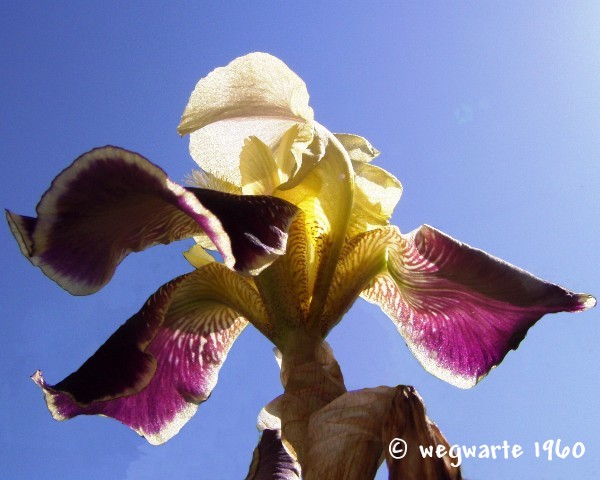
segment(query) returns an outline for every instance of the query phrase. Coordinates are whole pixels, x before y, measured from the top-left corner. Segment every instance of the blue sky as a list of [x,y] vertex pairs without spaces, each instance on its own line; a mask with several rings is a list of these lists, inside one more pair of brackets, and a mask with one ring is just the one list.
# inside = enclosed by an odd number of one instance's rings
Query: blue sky
[[[175,128],[197,79],[249,51],[266,51],[281,58],[306,81],[317,120],[333,131],[363,134],[382,152],[377,162],[402,180],[405,192],[392,220],[406,233],[424,223],[570,289],[600,295],[598,243],[600,239],[600,3],[576,1],[510,2],[170,2],[87,2],[84,9],[65,2],[3,2],[0,8],[1,204],[28,216],[56,174],[82,153],[109,143],[136,151],[162,166],[177,182],[195,166]],[[52,420],[30,376],[38,367],[54,383],[75,369],[161,285],[189,268],[182,255],[186,242],[160,247],[126,258],[110,285],[92,297],[71,297],[23,259],[6,225],[0,229],[3,257],[0,353],[0,474],[3,478],[124,479],[194,478],[223,479],[244,477],[258,436],[254,422],[261,407],[282,392],[270,344],[249,327],[234,345],[213,395],[177,437],[161,447],[153,447],[116,421],[86,416],[62,423]],[[429,412],[451,443],[463,445],[521,444],[525,453],[516,460],[471,459],[462,465],[468,479],[532,479],[593,478],[600,467],[598,346],[600,310],[547,316],[532,329],[520,347],[472,391],[457,390],[426,373],[409,352],[390,321],[376,308],[360,300],[329,338],[350,389],[399,384],[415,385],[425,401]],[[563,445],[584,444],[587,452],[581,459],[549,460],[535,457],[534,442],[560,438]]]

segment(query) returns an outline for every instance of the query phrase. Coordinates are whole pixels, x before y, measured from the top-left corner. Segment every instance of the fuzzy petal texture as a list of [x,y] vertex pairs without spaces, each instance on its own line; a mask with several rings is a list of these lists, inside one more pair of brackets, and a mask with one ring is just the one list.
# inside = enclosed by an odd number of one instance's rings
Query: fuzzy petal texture
[[247,319],[264,326],[267,320],[261,301],[249,280],[217,263],[211,263],[200,269],[169,282],[150,298],[141,310],[116,331],[102,347],[75,372],[55,385],[48,385],[39,371],[32,378],[43,389],[48,407],[55,419],[64,420],[83,414],[90,415],[99,414],[114,418],[129,426],[153,444],[163,443],[177,433],[196,411],[199,404],[207,399],[216,384],[219,370],[233,342],[247,324]]
[[[227,265],[248,273],[257,273],[285,251],[286,231],[296,212],[296,208],[280,200],[267,197],[248,197],[214,192],[204,189],[194,189],[193,193],[170,180],[162,169],[135,153],[114,147],[104,147],[86,153],[58,175],[37,206],[37,218],[22,216],[7,211],[8,222],[23,254],[49,277],[74,295],[85,295],[97,291],[109,281],[118,265],[126,255],[153,246],[205,233],[222,254]],[[237,218],[237,223],[232,224],[229,218]],[[238,215],[243,210],[244,218]]]
[[298,137],[294,153],[298,161],[302,149],[312,141],[313,130],[311,125],[314,111],[308,106],[309,97],[304,82],[279,59],[264,53],[253,53],[236,59],[226,66],[216,69],[197,83],[184,112],[178,130],[181,135],[190,134],[190,153],[203,170],[236,185],[241,185],[239,162],[240,153],[246,138],[254,135],[275,151],[285,132],[296,125],[300,126],[302,131]]
[[[491,255],[462,243],[429,226],[423,226],[409,234],[401,235],[394,227],[390,227],[393,238],[387,248],[387,271],[376,276],[362,293],[363,298],[378,305],[394,322],[413,353],[428,372],[458,387],[469,388],[473,386],[499,364],[510,350],[517,348],[529,329],[545,314],[564,311],[571,312],[584,310],[595,306],[595,300],[591,295],[574,293],[554,284],[542,280]],[[356,258],[341,260],[353,265],[359,265],[364,254],[358,249],[347,254]],[[384,254],[370,251],[367,256]]]

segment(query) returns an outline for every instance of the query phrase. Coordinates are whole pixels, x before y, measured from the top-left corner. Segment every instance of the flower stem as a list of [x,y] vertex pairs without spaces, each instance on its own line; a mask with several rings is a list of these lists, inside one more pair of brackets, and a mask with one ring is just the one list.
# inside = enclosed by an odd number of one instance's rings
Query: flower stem
[[344,382],[342,373],[330,347],[322,338],[311,335],[303,329],[297,329],[289,333],[282,355],[281,379],[285,392],[280,402],[283,441],[291,452],[295,455],[301,465],[307,449],[307,436],[308,422],[311,415],[347,391]]

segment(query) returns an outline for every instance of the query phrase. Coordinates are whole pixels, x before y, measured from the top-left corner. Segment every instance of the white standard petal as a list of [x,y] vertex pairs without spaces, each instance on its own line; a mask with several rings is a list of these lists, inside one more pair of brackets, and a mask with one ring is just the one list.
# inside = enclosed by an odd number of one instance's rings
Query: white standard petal
[[312,139],[313,110],[308,106],[309,96],[304,82],[279,59],[265,53],[253,53],[237,59],[226,66],[215,70],[199,81],[185,109],[178,131],[182,135],[191,133],[190,153],[202,169],[236,185],[240,185],[239,156],[245,138],[252,135],[257,137],[271,148],[275,149],[286,131],[295,124],[304,127],[297,141],[307,145]]

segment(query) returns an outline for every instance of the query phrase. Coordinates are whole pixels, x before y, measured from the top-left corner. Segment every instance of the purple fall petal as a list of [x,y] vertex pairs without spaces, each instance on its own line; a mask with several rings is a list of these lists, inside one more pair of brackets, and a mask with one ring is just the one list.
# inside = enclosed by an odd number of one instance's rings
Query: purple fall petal
[[138,432],[154,444],[163,443],[177,433],[196,411],[198,404],[206,400],[217,382],[218,372],[233,342],[247,323],[237,312],[219,302],[218,294],[212,294],[218,275],[237,275],[221,265],[215,264],[180,277],[165,285],[149,299],[142,309],[125,323],[81,368],[54,386],[47,384],[38,370],[32,379],[44,390],[48,406],[55,420],[64,420],[82,414],[90,415],[99,414],[115,418]]
[[[273,261],[279,256],[285,253],[288,236],[287,232],[298,211],[296,207],[286,201],[273,197],[261,195],[232,195],[218,191],[198,188],[188,188],[198,199],[204,207],[214,214],[220,221],[223,229],[231,239],[235,239],[231,246],[231,258],[233,263],[227,265],[236,270],[256,274]],[[227,264],[228,259],[224,258]]]
[[503,261],[455,240],[429,226],[424,226],[410,234],[398,236],[398,242],[389,249],[388,272],[377,277],[362,294],[367,300],[379,304],[394,321],[413,353],[429,372],[450,383],[463,388],[471,388],[494,367],[499,364],[511,349],[516,349],[530,327],[546,313],[582,311],[593,306],[596,300],[587,294],[576,294],[556,285],[541,280],[526,272]]
[[[164,244],[205,232],[222,254],[228,266],[252,273],[265,267],[285,251],[287,229],[297,210],[286,202],[268,197],[257,197],[247,202],[240,196],[202,191],[192,193],[168,179],[164,171],[138,154],[114,147],[103,147],[84,154],[56,177],[36,208],[37,218],[22,216],[7,211],[7,220],[23,254],[47,275],[68,291],[77,295],[89,294],[98,290],[110,280],[117,266],[125,256],[157,244]],[[237,214],[241,210],[251,213],[235,228],[225,227],[219,218]],[[273,225],[271,217],[277,217],[277,231],[267,238],[255,236],[255,232],[267,230]],[[257,248],[255,244],[268,241],[269,250]],[[211,205],[209,210],[202,202],[205,197]],[[259,214],[252,210],[258,204]]]
[[258,446],[255,448],[251,465],[246,480],[296,480],[300,478],[300,468],[298,464],[286,450],[281,439],[281,434],[280,430],[273,430],[267,429],[262,432]]

